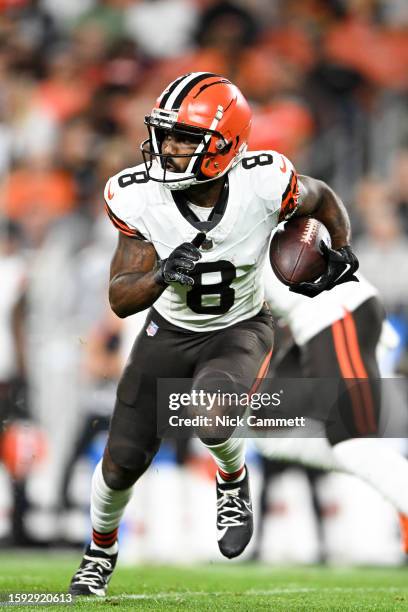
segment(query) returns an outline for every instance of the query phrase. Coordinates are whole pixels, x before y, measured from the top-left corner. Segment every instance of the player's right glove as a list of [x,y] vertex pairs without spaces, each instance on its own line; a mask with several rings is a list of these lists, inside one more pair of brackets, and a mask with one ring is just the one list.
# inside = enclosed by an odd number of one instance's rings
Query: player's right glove
[[189,274],[194,268],[196,263],[202,256],[198,248],[193,243],[185,242],[174,249],[170,254],[168,258],[160,261],[158,270],[155,275],[155,281],[162,286],[166,286],[170,283],[175,282],[185,286],[190,286],[194,285],[194,280]]

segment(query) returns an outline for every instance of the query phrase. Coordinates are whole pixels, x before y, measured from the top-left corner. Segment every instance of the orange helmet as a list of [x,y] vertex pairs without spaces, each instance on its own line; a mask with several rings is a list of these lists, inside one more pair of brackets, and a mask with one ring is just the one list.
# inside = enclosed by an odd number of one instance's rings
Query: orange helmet
[[[144,117],[150,137],[142,143],[141,148],[147,173],[150,179],[161,182],[171,190],[184,189],[194,184],[207,182],[218,178],[230,170],[240,159],[246,150],[251,124],[251,110],[240,90],[227,79],[208,72],[197,72],[183,75],[171,83],[159,97],[150,115]],[[197,137],[197,147],[193,154],[170,155],[161,153],[161,147],[165,133],[171,131]],[[186,171],[182,173],[169,171],[167,165],[169,157],[186,157],[191,158]]]

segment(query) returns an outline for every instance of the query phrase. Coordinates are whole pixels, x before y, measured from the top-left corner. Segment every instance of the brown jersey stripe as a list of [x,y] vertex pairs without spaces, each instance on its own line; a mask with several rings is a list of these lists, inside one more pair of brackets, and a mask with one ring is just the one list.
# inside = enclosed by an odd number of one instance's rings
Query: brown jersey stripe
[[145,240],[145,237],[137,230],[129,226],[123,221],[116,216],[106,203],[105,208],[108,215],[114,226],[120,231],[126,235],[132,237],[142,240]]
[[292,171],[290,179],[286,189],[282,197],[282,201],[281,206],[279,217],[279,221],[283,221],[287,217],[294,212],[298,205],[298,196],[299,194],[297,182],[297,177],[296,173]]
[[292,198],[296,197],[298,191],[297,184],[297,178],[296,173],[292,171],[290,179],[287,187],[282,197],[282,206],[285,206],[288,201]]

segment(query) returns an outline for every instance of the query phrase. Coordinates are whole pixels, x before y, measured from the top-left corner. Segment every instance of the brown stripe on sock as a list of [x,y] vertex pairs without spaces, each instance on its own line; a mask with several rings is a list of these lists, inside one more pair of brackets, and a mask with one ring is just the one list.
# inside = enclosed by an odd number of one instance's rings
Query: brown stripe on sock
[[98,546],[104,548],[108,548],[112,546],[116,542],[118,534],[118,527],[112,531],[107,533],[100,533],[93,529],[92,536],[93,542]]
[[225,472],[219,468],[218,469],[219,474],[222,479],[223,480],[227,482],[230,481],[237,479],[243,472],[246,466],[242,466],[240,469],[232,473],[229,473]]

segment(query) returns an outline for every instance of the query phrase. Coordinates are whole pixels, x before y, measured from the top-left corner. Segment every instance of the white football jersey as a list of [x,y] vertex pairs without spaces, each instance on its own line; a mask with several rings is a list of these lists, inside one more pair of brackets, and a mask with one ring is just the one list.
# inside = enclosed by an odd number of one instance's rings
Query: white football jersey
[[[196,265],[194,272],[195,284],[191,289],[172,282],[154,304],[154,308],[168,321],[178,326],[194,331],[206,331],[219,330],[256,315],[261,309],[264,299],[263,273],[265,260],[268,252],[271,233],[280,220],[289,218],[296,208],[298,192],[296,173],[290,161],[282,155],[273,151],[249,152],[228,174],[228,189],[225,210],[221,211],[218,223],[207,232],[207,241],[201,248],[202,258]],[[116,227],[128,236],[141,237],[152,243],[161,259],[167,258],[174,249],[184,242],[191,242],[200,230],[199,219],[187,220],[189,205],[180,206],[180,192],[172,192],[160,183],[148,180],[143,164],[124,170],[108,180],[105,190],[105,197],[108,215]]]
[[325,291],[313,298],[290,292],[288,287],[277,278],[268,262],[265,264],[265,299],[269,303],[274,314],[281,317],[287,322],[296,343],[300,346],[304,344],[324,329],[330,326],[336,321],[343,318],[347,311],[351,312],[368,299],[379,293],[360,273],[356,274],[360,282],[350,282],[342,284],[329,291]]

